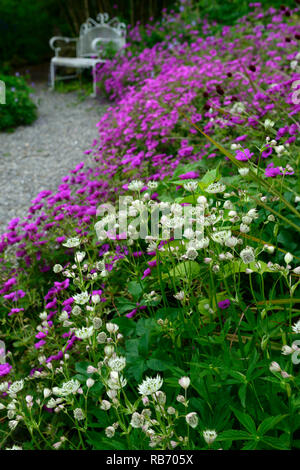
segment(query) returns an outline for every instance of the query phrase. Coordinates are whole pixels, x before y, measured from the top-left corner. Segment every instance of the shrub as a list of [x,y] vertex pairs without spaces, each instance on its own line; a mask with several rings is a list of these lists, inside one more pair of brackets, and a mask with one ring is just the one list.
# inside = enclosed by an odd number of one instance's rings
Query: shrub
[[37,108],[30,97],[30,90],[24,78],[19,76],[0,75],[0,79],[5,83],[6,93],[6,104],[0,106],[0,130],[11,130],[19,125],[30,125],[37,117]]

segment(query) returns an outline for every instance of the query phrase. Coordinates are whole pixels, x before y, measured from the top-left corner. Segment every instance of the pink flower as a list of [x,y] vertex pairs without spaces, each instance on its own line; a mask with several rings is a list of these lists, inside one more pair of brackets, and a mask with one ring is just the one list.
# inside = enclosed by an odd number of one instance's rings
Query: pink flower
[[5,364],[0,364],[0,376],[4,376],[10,373],[10,372],[12,368],[12,366],[8,363],[3,363]]
[[182,179],[195,179],[199,177],[199,173],[195,171],[192,171],[188,172],[184,174],[179,175],[179,178]]
[[249,151],[249,149],[242,149],[244,150],[238,149],[240,150],[236,150],[236,159],[240,161],[248,161],[254,154]]

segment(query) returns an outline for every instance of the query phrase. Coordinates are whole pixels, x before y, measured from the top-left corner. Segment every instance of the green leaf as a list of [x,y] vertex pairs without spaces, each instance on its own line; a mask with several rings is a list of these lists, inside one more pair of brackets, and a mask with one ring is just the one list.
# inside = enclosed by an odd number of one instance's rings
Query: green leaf
[[239,388],[238,393],[241,403],[244,409],[246,406],[246,398],[247,388],[247,384],[244,384]]
[[128,290],[130,293],[134,298],[137,301],[140,297],[143,291],[143,289],[140,283],[135,281],[131,281],[128,285]]
[[288,415],[279,415],[277,416],[271,416],[265,419],[259,426],[257,430],[257,433],[261,436],[268,432],[269,430],[274,429],[275,426],[283,419]]
[[244,431],[236,430],[226,430],[219,434],[217,438],[217,441],[225,441],[244,440],[253,440],[253,436]]
[[223,277],[227,277],[236,273],[244,273],[248,267],[249,268],[253,271],[253,272],[262,274],[266,272],[273,272],[268,266],[267,264],[262,261],[259,261],[259,264],[255,262],[254,262],[247,264],[243,263],[240,259],[226,265],[222,271],[222,275]]
[[284,441],[282,441],[278,438],[270,436],[265,436],[260,440],[263,442],[276,449],[281,450],[288,450],[290,447],[287,439],[284,443]]
[[255,436],[256,436],[257,432],[256,431],[256,426],[252,418],[247,414],[233,408],[231,408],[239,422],[246,428],[248,432]]
[[152,358],[147,361],[147,367],[155,371],[164,371],[169,369],[170,365],[170,364],[163,361],[159,359]]
[[[200,266],[197,262],[193,261],[186,261],[179,263],[176,267],[170,270],[170,276],[174,276],[174,277],[182,280],[187,279],[191,280],[196,278],[199,275],[200,271]],[[164,277],[168,277],[168,275],[164,273]]]

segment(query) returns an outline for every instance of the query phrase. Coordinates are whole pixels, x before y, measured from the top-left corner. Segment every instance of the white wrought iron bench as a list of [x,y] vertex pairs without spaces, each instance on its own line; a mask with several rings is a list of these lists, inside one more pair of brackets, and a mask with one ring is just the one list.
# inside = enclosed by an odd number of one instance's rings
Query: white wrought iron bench
[[[50,73],[50,86],[54,91],[55,85],[55,80],[61,80],[75,77],[78,75],[69,75],[62,77],[56,77],[56,67],[66,67],[78,69],[92,68],[93,82],[93,92],[92,96],[96,97],[96,87],[95,72],[97,64],[106,62],[107,58],[103,57],[107,47],[112,47],[117,52],[125,45],[126,39],[126,27],[124,23],[119,22],[117,18],[109,19],[108,13],[99,13],[96,20],[89,18],[86,22],[81,25],[79,37],[75,38],[62,37],[56,36],[51,38],[49,43],[51,48],[55,51],[55,57],[51,58]],[[76,43],[76,57],[65,57],[59,56],[61,49],[56,43]]]

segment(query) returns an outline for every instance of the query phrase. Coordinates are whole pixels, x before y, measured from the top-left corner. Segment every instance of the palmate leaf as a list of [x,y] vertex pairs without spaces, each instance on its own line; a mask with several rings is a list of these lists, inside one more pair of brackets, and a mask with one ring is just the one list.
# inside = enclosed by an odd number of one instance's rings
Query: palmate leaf
[[258,273],[262,274],[266,272],[273,273],[274,271],[268,267],[268,266],[265,262],[261,261],[257,262],[253,262],[248,264],[243,263],[241,260],[236,260],[225,266],[222,272],[222,274],[223,278],[238,273],[245,273],[247,269],[251,269],[254,273]]
[[280,415],[276,416],[271,416],[267,418],[258,426],[257,433],[261,436],[265,434],[270,430],[274,428],[279,422],[288,416],[289,415]]
[[248,432],[254,436],[256,436],[256,426],[253,420],[249,415],[238,410],[232,407],[231,407],[236,417],[241,424],[245,427]]
[[219,441],[226,441],[245,440],[252,440],[254,439],[252,435],[245,431],[235,430],[226,430],[219,434],[216,440]]
[[163,278],[165,278],[169,276],[174,277],[177,279],[183,280],[187,279],[192,280],[196,278],[200,274],[200,270],[201,270],[200,266],[197,262],[193,261],[185,261],[180,263],[174,268],[169,271],[169,275],[164,273]]

